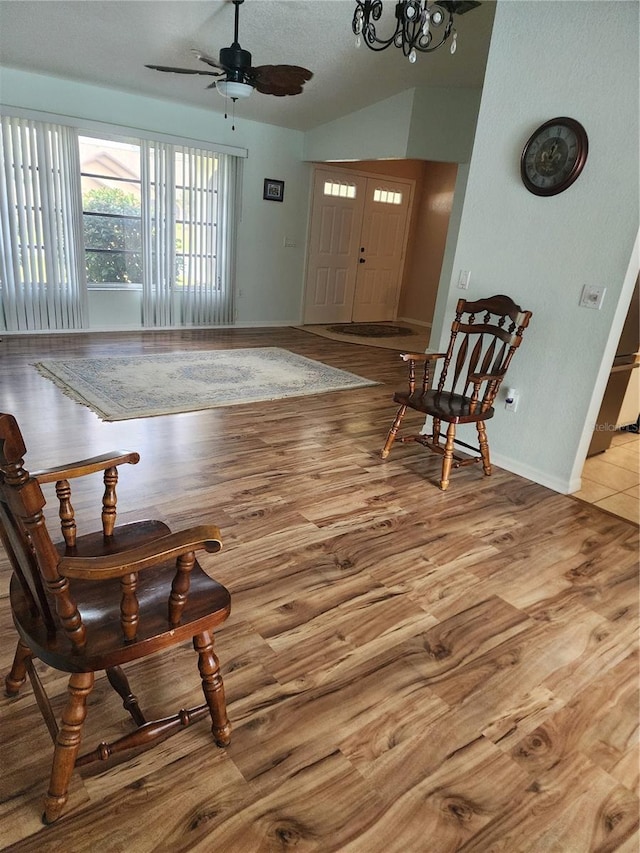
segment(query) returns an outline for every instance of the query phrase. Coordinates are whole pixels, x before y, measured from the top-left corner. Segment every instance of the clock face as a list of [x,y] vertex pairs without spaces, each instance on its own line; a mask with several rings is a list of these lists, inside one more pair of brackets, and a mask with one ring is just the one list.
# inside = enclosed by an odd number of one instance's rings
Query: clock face
[[588,150],[588,140],[584,128],[575,120],[568,118],[557,118],[549,121],[539,127],[530,138],[523,149],[521,160],[521,175],[524,183],[528,190],[537,195],[546,196],[557,194],[568,188],[577,178],[585,164]]

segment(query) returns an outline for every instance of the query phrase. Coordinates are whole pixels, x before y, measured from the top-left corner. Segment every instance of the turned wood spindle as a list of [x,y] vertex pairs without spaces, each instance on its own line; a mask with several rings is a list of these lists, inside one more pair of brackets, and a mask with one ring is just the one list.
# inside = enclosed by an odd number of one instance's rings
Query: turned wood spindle
[[190,584],[190,574],[195,562],[195,552],[189,552],[178,557],[176,561],[176,573],[172,583],[171,592],[169,598],[168,613],[169,623],[173,628],[179,625],[185,605],[187,601]]
[[114,530],[116,518],[116,506],[117,502],[116,487],[118,480],[118,472],[117,467],[111,467],[105,470],[104,477],[104,481],[105,489],[102,504],[102,516],[103,532],[105,536],[111,536]]
[[72,547],[76,544],[77,530],[73,507],[71,503],[71,488],[68,480],[64,479],[56,482],[55,487],[56,493],[59,503],[59,516],[61,523],[61,531],[67,547]]
[[121,619],[121,624],[125,642],[128,643],[135,641],[136,637],[139,620],[139,603],[136,594],[137,584],[138,578],[136,573],[130,573],[121,577],[120,581],[121,591],[121,603],[120,607]]

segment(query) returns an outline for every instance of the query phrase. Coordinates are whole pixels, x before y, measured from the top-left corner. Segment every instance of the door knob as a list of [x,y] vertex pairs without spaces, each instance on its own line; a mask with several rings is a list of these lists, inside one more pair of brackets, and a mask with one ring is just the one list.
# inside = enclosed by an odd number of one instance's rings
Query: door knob
[[363,264],[367,261],[363,258],[360,258],[359,261],[360,264]]

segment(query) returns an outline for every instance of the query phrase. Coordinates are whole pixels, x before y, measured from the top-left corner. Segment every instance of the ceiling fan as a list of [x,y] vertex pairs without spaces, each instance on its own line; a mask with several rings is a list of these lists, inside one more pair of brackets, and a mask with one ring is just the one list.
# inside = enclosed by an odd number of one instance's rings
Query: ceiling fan
[[206,87],[215,88],[224,96],[233,99],[248,97],[254,89],[260,93],[274,95],[278,97],[302,93],[304,83],[312,78],[313,73],[304,67],[289,65],[273,65],[251,66],[252,57],[250,52],[242,49],[238,41],[239,9],[244,0],[232,0],[235,10],[234,40],[230,47],[220,49],[218,61],[197,49],[192,50],[195,56],[213,70],[198,70],[156,65],[146,65],[147,68],[164,72],[210,76],[219,78]]

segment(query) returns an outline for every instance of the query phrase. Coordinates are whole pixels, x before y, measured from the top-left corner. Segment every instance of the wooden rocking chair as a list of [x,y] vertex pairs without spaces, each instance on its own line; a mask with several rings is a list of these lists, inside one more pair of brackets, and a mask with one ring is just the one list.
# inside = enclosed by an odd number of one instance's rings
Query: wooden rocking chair
[[[458,300],[447,353],[425,354],[402,353],[401,358],[410,365],[408,390],[395,393],[393,400],[401,404],[382,451],[382,459],[387,457],[396,438],[407,409],[412,409],[432,418],[432,434],[413,434],[397,438],[402,442],[417,442],[443,457],[440,488],[447,490],[451,469],[482,461],[484,474],[491,475],[491,464],[485,421],[494,416],[493,402],[532,315],[530,311],[524,311],[507,296],[498,295],[475,301]],[[456,438],[456,425],[475,422],[480,447],[470,446]],[[442,366],[436,387],[432,387],[434,372],[433,367],[441,360]],[[416,366],[424,362],[421,384],[416,386]],[[476,453],[472,456],[454,451],[456,443]],[[445,441],[441,441],[441,422],[448,423]]]
[[[206,524],[174,534],[160,521],[144,521],[115,527],[118,466],[140,461],[137,453],[118,452],[31,474],[22,466],[26,448],[14,416],[0,413],[0,536],[11,563],[10,604],[19,639],[13,665],[6,679],[6,694],[15,696],[29,675],[38,704],[55,745],[53,763],[43,819],[46,824],[55,821],[64,809],[74,768],[125,750],[151,746],[203,717],[210,716],[213,737],[218,746],[226,746],[231,738],[223,685],[213,647],[213,630],[230,615],[229,591],[206,575],[194,558],[197,550],[216,552],[222,547],[218,527]],[[198,658],[205,703],[160,720],[146,721],[121,666],[181,643],[191,638]],[[137,727],[112,743],[100,743],[97,748],[78,758],[87,699],[94,685],[95,672],[103,669]],[[77,536],[69,479],[103,471],[102,531],[92,534]],[[59,726],[34,664],[35,659],[70,674],[67,703]],[[55,483],[64,542],[54,546],[43,516],[45,500],[40,484]]]

